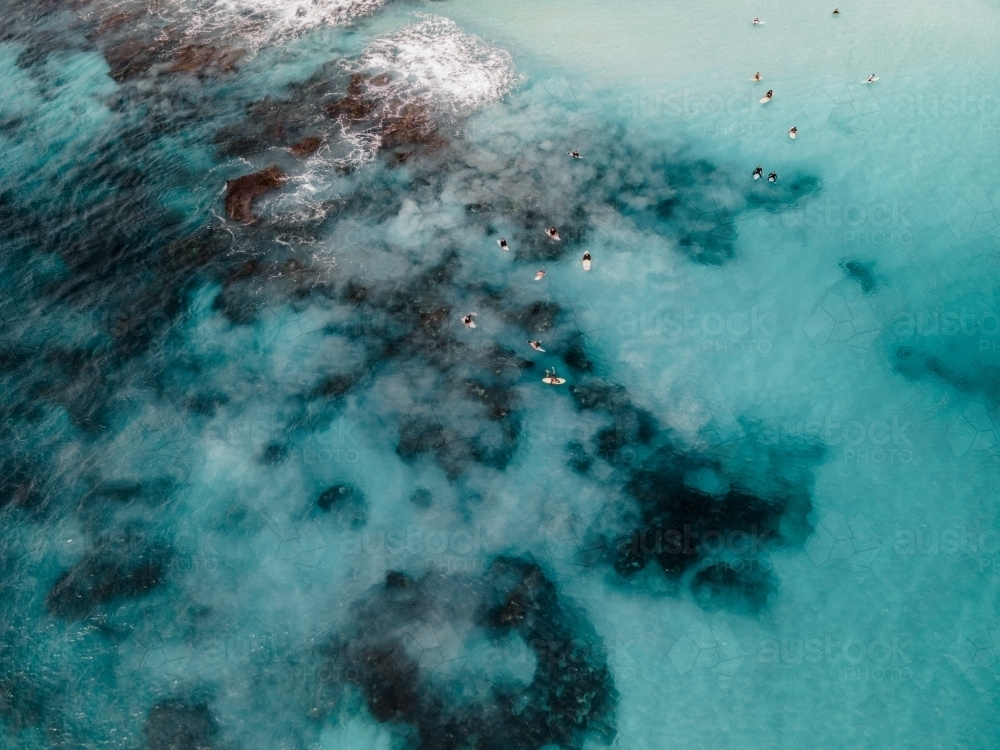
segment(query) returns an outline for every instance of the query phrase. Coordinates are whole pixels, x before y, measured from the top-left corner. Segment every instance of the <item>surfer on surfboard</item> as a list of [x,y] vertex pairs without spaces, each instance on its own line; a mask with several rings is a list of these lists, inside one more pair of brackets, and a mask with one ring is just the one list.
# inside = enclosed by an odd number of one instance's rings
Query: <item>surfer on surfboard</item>
[[761,104],[765,104],[769,102],[773,97],[773,90],[768,90],[764,97],[759,100]]
[[556,375],[556,371],[553,367],[551,371],[547,370],[545,371],[546,375],[542,380],[542,382],[550,385],[563,385],[567,380]]
[[542,342],[538,340],[530,340],[526,343],[528,343],[530,347],[536,351],[541,352],[545,352],[541,345]]
[[549,238],[555,241],[562,241],[555,226],[548,229],[545,232]]
[[473,329],[477,327],[475,321],[472,319],[477,316],[477,313],[473,312],[468,314],[461,317],[462,321],[467,328]]
[[770,183],[776,182],[777,178],[777,176],[776,172],[772,171],[773,172],[770,172],[767,178],[768,182],[772,182]]
[[796,138],[797,134],[797,127],[794,126],[789,129],[788,133],[790,138],[794,140]]
[[536,274],[534,278],[535,281],[538,281],[545,277],[545,272],[544,268],[536,272]]
[[753,172],[753,180],[759,180],[763,175],[763,169],[761,165],[758,165]]
[[584,271],[591,271],[592,261],[591,256],[589,252],[584,252],[582,259],[582,266]]
[[502,238],[496,242],[503,251],[509,251],[509,247],[507,242],[505,238]]

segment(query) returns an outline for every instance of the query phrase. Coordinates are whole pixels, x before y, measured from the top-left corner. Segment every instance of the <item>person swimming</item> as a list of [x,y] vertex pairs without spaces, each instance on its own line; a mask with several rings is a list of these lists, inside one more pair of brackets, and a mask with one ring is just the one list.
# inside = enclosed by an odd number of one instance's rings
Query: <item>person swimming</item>
[[753,179],[756,180],[760,179],[763,175],[763,169],[761,165],[758,165],[753,172]]
[[527,342],[532,349],[539,352],[545,352],[541,345],[542,342],[538,340],[530,340]]
[[767,178],[768,182],[772,182],[770,183],[776,182],[777,178],[777,176],[776,172],[772,171],[773,172],[770,172]]
[[468,314],[461,317],[462,321],[467,328],[473,329],[477,327],[475,322],[472,318],[477,317],[477,313],[473,312]]
[[789,129],[788,134],[791,139],[795,139],[797,135],[797,127],[794,126]]
[[773,90],[768,90],[764,97],[760,98],[760,103],[765,104],[769,102],[773,97],[774,93]]
[[546,272],[545,272],[544,268],[536,272],[536,274],[534,278],[535,281],[538,281],[544,278]]
[[496,242],[503,251],[509,251],[509,247],[507,242],[505,238],[502,238]]
[[757,71],[752,79],[753,82],[760,82],[762,79],[760,72],[758,70],[758,73]]
[[554,226],[544,231],[549,238],[555,241],[562,241],[557,230]]
[[866,81],[866,83],[873,83],[880,79],[876,76],[874,73],[870,75]]
[[575,159],[579,159],[582,158],[578,150],[573,150],[568,152],[568,153],[571,157]]
[[582,266],[584,271],[590,271],[592,264],[592,260],[591,256],[589,252],[584,252],[582,259]]

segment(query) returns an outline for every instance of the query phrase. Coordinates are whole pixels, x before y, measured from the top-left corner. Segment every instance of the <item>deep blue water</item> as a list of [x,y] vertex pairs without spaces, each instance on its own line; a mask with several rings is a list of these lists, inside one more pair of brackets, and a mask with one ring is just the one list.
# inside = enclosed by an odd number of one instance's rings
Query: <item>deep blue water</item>
[[[1000,94],[996,2],[839,9],[780,5],[536,3],[220,0],[0,2],[0,551],[0,747],[141,750],[675,748],[994,748],[1000,671],[1000,320],[996,291],[1000,242]],[[541,382],[554,367],[566,384]]]

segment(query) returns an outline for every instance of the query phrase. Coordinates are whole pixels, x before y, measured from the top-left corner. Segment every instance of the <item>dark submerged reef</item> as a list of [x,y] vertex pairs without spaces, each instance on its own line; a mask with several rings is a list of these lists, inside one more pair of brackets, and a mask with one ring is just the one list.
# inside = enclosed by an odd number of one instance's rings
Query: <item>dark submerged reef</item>
[[207,704],[203,703],[192,704],[181,698],[157,704],[150,709],[143,731],[147,750],[212,750],[217,747],[214,739],[218,732],[218,726]]
[[[706,549],[734,547],[766,553],[769,544],[780,542],[780,523],[784,513],[795,510],[793,499],[781,497],[765,499],[734,486],[720,499],[684,484],[684,476],[691,469],[692,459],[667,446],[660,449],[647,461],[633,470],[625,489],[637,500],[642,513],[642,525],[626,538],[618,541],[614,562],[615,570],[627,577],[653,561],[669,576],[679,576],[706,555]],[[807,497],[797,499],[809,503]]]
[[726,563],[720,562],[708,566],[698,571],[695,575],[692,584],[693,593],[700,606],[708,610],[745,608],[753,614],[759,613],[766,607],[768,598],[776,587],[773,573],[756,565],[741,563]]
[[336,518],[338,522],[353,528],[360,528],[366,523],[368,512],[368,503],[362,492],[352,484],[338,484],[330,487],[322,492],[317,501],[318,508],[324,513],[329,514]]
[[[595,433],[593,456],[580,440],[567,444],[568,465],[580,474],[590,472],[596,456],[617,470],[627,496],[634,504],[634,513],[625,514],[618,522],[619,530],[601,531],[603,554],[620,576],[627,580],[654,563],[675,587],[697,569],[689,582],[697,602],[706,609],[728,608],[760,613],[778,584],[766,559],[772,547],[803,542],[810,530],[812,476],[807,467],[821,456],[820,447],[807,445],[781,452],[762,446],[765,456],[745,455],[745,463],[767,468],[763,482],[731,456],[727,463],[708,453],[681,448],[667,431],[661,430],[652,414],[634,404],[624,388],[594,379],[569,389],[579,409],[604,412],[613,417],[613,423]],[[728,488],[716,495],[690,485],[692,474],[706,471],[724,480]]]
[[[64,569],[37,578],[52,584],[43,604],[56,623],[86,625],[136,602],[155,610],[177,553],[167,543],[124,541],[106,517],[144,504],[170,517],[175,483],[93,476],[111,438],[143,419],[138,393],[176,407],[182,418],[159,429],[177,442],[194,441],[187,430],[260,399],[291,417],[254,455],[261,472],[287,470],[298,439],[325,428],[351,400],[398,371],[430,370],[433,379],[405,384],[412,403],[390,414],[397,456],[413,465],[428,459],[456,484],[475,470],[502,471],[510,466],[521,443],[525,382],[537,387],[537,362],[505,342],[537,337],[582,381],[565,390],[579,408],[611,416],[592,442],[567,445],[571,468],[596,482],[597,468],[608,468],[637,512],[603,533],[605,558],[626,580],[647,566],[687,581],[701,606],[762,611],[777,584],[773,577],[714,554],[715,532],[738,544],[794,541],[808,513],[807,481],[773,483],[767,491],[733,484],[719,497],[688,486],[686,476],[698,468],[726,474],[722,461],[681,448],[650,410],[637,405],[626,389],[594,377],[602,369],[585,335],[556,300],[479,278],[466,245],[506,233],[517,264],[573,256],[611,220],[677,240],[677,249],[695,263],[722,264],[734,256],[740,217],[753,210],[776,211],[820,189],[809,176],[734,192],[726,169],[611,130],[588,145],[603,158],[572,164],[571,190],[545,190],[544,153],[497,155],[497,173],[482,175],[456,121],[421,103],[402,100],[386,74],[348,74],[334,61],[285,92],[246,105],[216,103],[214,81],[237,76],[245,51],[208,42],[128,11],[76,19],[64,34],[28,46],[18,62],[40,77],[45,56],[62,49],[100,49],[119,88],[107,101],[112,120],[60,186],[31,194],[7,183],[0,190],[0,244],[7,269],[28,262],[40,247],[62,263],[62,271],[13,291],[5,312],[31,309],[32,319],[0,329],[0,418],[46,449],[5,436],[0,512],[43,525],[52,517],[78,517],[100,540]],[[564,601],[543,569],[529,559],[499,558],[479,577],[392,574],[355,606],[353,619],[326,655],[343,685],[353,685],[377,720],[392,723],[413,747],[517,750],[613,741],[617,696],[602,643],[584,616]],[[198,384],[215,362],[192,351],[182,331],[196,292],[212,288],[214,308],[236,331],[253,330],[265,308],[316,306],[331,315],[325,332],[359,346],[359,359],[340,362],[295,393],[244,393],[267,379],[256,372],[236,387]],[[466,219],[459,231],[440,229],[419,258],[385,240],[372,239],[362,252],[383,252],[408,265],[406,272],[377,279],[317,263],[309,244],[354,220],[386,226],[399,214],[405,197],[422,206],[437,203],[460,184]],[[371,179],[360,177],[306,219],[253,213],[253,199],[287,185],[310,155],[342,147],[339,130],[377,132],[380,154]],[[164,156],[163,141],[174,137],[186,147],[211,141],[221,158],[255,157],[276,146],[289,150],[273,165],[228,181],[224,220],[212,226],[169,205],[172,191],[204,188],[206,175]],[[532,675],[493,678],[488,670],[441,671],[419,636],[443,624],[492,644],[522,643]],[[142,735],[149,750],[218,748],[219,722],[204,701],[158,698],[147,716]],[[23,667],[30,657],[0,649],[0,714],[10,730],[54,725],[53,690]],[[356,530],[365,524],[376,496],[328,478],[298,501],[308,517]],[[94,321],[95,334],[77,342],[20,334],[64,317]],[[92,484],[84,486],[53,455],[81,444]],[[494,315],[497,329],[474,339],[460,324],[458,314],[475,309]],[[235,534],[265,522],[238,506],[217,524]],[[14,4],[20,13],[57,14],[85,3]],[[34,435],[39,424],[65,412],[69,426]],[[420,488],[409,499],[420,510],[443,504]],[[555,223],[564,241],[552,243],[540,229]],[[263,706],[276,687],[260,676]],[[353,178],[361,170],[341,159],[341,175]],[[123,632],[101,622],[100,637],[120,637]],[[483,499],[468,491],[466,506]]]
[[[549,746],[580,748],[587,737],[609,744],[614,738],[613,719],[617,697],[603,644],[584,617],[560,599],[556,587],[539,566],[528,559],[500,557],[478,578],[461,578],[429,573],[417,581],[399,572],[389,572],[385,583],[355,605],[353,625],[327,648],[333,674],[343,675],[343,682],[357,688],[374,718],[395,725],[410,746],[427,749],[532,750]],[[491,679],[487,666],[510,659],[510,638],[518,639],[530,652],[535,667],[530,678]],[[485,635],[490,645],[485,652],[473,648],[459,665],[447,663],[454,643],[441,644],[436,634],[450,633],[460,639]]]
[[138,536],[126,530],[117,535],[112,535],[100,540],[93,550],[87,551],[81,560],[58,578],[46,597],[46,604],[54,615],[70,619],[79,619],[89,615],[100,606],[124,599],[134,599],[144,596],[162,583],[171,554],[169,546]]
[[859,283],[863,292],[867,295],[876,290],[877,280],[874,271],[874,263],[863,263],[859,261],[849,260],[844,260],[841,265],[848,277],[853,279]]

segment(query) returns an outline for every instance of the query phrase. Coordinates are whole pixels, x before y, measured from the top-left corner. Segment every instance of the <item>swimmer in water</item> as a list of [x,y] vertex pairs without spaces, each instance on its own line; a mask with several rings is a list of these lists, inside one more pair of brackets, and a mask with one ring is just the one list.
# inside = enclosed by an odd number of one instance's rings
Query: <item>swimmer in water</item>
[[532,349],[539,352],[545,352],[541,345],[542,342],[537,340],[530,340],[527,342]]
[[797,127],[794,126],[789,129],[788,134],[791,139],[795,139],[797,135]]
[[477,316],[477,313],[473,312],[468,314],[461,317],[462,321],[467,328],[473,329],[477,327],[475,321],[472,319]]
[[875,82],[880,79],[873,73],[868,78],[865,82],[870,84]]
[[536,274],[534,278],[535,281],[538,281],[545,277],[545,272],[544,268],[536,272]]
[[767,180],[772,183],[777,181],[777,176],[776,172],[773,171],[769,173]]
[[549,238],[555,241],[562,241],[555,226],[548,229],[545,232]]
[[762,80],[760,72],[758,70],[758,73],[757,71],[752,79],[753,82],[759,82]]
[[574,150],[569,152],[568,152],[571,157],[575,159],[579,159],[582,158],[578,150]]
[[761,104],[765,104],[769,102],[773,97],[773,90],[768,90],[764,97],[761,98],[760,101]]
[[763,175],[763,170],[761,165],[758,165],[753,172],[753,179],[756,180],[760,179]]
[[584,271],[591,271],[592,261],[591,256],[589,252],[584,252],[582,259],[582,266]]
[[509,247],[507,242],[505,238],[502,238],[496,242],[503,251],[509,251]]

